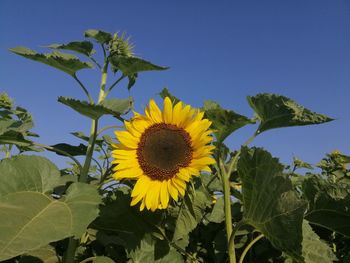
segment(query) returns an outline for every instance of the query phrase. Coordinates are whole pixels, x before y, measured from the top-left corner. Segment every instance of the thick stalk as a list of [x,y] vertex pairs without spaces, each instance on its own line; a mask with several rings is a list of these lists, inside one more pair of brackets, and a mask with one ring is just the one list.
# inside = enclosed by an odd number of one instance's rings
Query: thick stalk
[[[93,154],[97,135],[98,127],[98,119],[94,120],[92,120],[90,134],[89,142],[84,165],[79,180],[81,182],[86,182],[87,180],[88,174],[90,167]],[[106,61],[103,68],[102,73],[100,85],[100,91],[98,99],[98,105],[105,97],[105,88],[107,80],[108,62],[109,61]]]
[[78,246],[78,240],[77,240],[72,237],[69,240],[68,246],[67,249],[64,254],[63,258],[63,262],[66,263],[74,263],[75,261],[75,252]]
[[236,263],[236,258],[235,251],[234,242],[232,242],[231,247],[231,249],[229,249],[230,238],[232,234],[233,230],[232,224],[231,203],[230,185],[229,178],[230,177],[228,173],[227,173],[223,163],[221,162],[220,161],[221,179],[222,177],[224,196],[224,206],[225,218],[225,222],[227,241],[229,260],[230,263]]

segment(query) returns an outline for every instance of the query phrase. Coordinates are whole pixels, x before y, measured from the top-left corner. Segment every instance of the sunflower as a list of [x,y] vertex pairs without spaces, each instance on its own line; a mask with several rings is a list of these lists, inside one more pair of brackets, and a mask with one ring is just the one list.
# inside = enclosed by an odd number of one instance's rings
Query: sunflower
[[145,110],[145,116],[134,111],[134,117],[129,121],[125,121],[125,131],[115,131],[119,143],[113,145],[112,155],[114,159],[112,163],[116,164],[113,177],[117,180],[128,179],[137,180],[131,194],[132,199],[131,206],[135,205],[140,202],[140,211],[146,208],[152,211],[159,209],[164,209],[168,207],[170,199],[177,200],[185,195],[186,186],[192,176],[199,176],[201,171],[210,172],[209,165],[215,163],[210,155],[215,147],[209,144],[212,140],[209,120],[203,118],[204,112],[192,108],[188,105],[184,106],[181,101],[174,105],[167,96],[164,100],[164,108],[162,112],[152,98]]

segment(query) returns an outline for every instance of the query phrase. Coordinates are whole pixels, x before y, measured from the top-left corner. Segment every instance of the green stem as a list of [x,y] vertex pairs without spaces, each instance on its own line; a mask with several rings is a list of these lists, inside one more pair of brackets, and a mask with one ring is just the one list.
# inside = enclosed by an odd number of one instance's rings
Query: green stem
[[78,83],[83,90],[85,94],[86,94],[88,98],[90,103],[93,103],[93,100],[91,96],[88,91],[82,83],[77,77],[74,73],[73,77]]
[[109,87],[108,92],[108,93],[111,92],[114,87],[122,80],[127,76],[125,75],[123,75],[118,79]]
[[77,240],[72,237],[68,239],[70,240],[69,241],[67,249],[64,254],[63,258],[63,262],[66,263],[74,263],[75,261],[75,252],[78,246],[78,240]]
[[250,248],[258,241],[265,236],[262,234],[259,235],[252,240],[245,248],[241,255],[240,260],[239,258],[239,263],[243,263],[243,261]]
[[236,224],[232,233],[231,234],[228,245],[228,251],[233,250],[234,248],[234,239],[237,232],[243,225],[246,225],[246,221],[242,220],[240,221]]
[[13,145],[11,144],[10,143],[7,149],[5,158],[9,158],[11,156],[11,152]]
[[[221,176],[223,184],[224,200],[225,223],[227,240],[227,245],[229,249],[230,236],[231,237],[233,230],[232,224],[231,203],[230,185],[229,178],[230,177],[225,168],[224,165],[220,159],[220,166]],[[233,241],[231,245],[232,246],[232,250],[228,250],[229,260],[230,263],[236,263],[236,259],[234,243]]]

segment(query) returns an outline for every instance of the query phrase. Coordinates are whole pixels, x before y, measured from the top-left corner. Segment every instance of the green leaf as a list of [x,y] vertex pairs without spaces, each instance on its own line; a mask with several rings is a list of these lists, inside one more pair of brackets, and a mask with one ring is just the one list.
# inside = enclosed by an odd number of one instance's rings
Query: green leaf
[[37,263],[35,262],[42,263],[57,263],[59,259],[54,248],[50,246],[46,246],[33,251],[32,251],[28,253],[24,256],[22,256],[19,262],[20,263]]
[[259,148],[248,149],[246,146],[241,149],[241,155],[238,164],[238,172],[242,182],[242,191],[244,212],[243,215],[245,220],[261,232],[269,239],[273,246],[289,254],[297,261],[301,261],[301,255],[302,249],[301,245],[302,239],[302,222],[305,209],[305,202],[298,199],[297,195],[292,189],[291,181],[283,173],[284,166],[280,164],[276,158],[272,158],[271,154]]
[[314,169],[312,165],[304,161],[301,161],[303,160],[296,158],[298,157],[293,157],[293,163],[296,168],[301,168],[310,169],[310,170]]
[[56,166],[50,161],[44,157],[34,156],[19,155],[11,158],[3,159],[0,163],[0,196],[2,196],[13,193],[25,191],[33,191],[43,193],[50,192],[53,188],[59,184],[60,177],[60,173]]
[[248,102],[253,109],[257,115],[261,122],[258,129],[259,133],[270,129],[277,128],[295,126],[300,126],[314,124],[319,124],[327,122],[334,120],[333,119],[321,114],[316,113],[309,110],[298,104],[292,100],[286,97],[280,95],[264,93],[262,93],[255,96],[248,96],[247,98]]
[[1,220],[0,225],[0,260],[5,260],[24,253],[41,248],[51,242],[63,239],[73,235],[79,237],[86,229],[88,225],[98,214],[98,206],[100,202],[100,197],[94,187],[86,184],[78,183],[74,183],[68,188],[66,196],[60,200],[54,199],[45,193],[51,193],[53,188],[59,184],[60,176],[59,170],[48,160],[44,157],[32,156],[17,156],[9,159],[5,159],[0,162],[0,216]]
[[130,97],[126,99],[105,99],[102,103],[103,106],[111,110],[114,114],[115,115],[123,115],[128,113],[133,106],[134,101],[132,97]]
[[197,190],[193,192],[193,191],[186,194],[183,201],[179,211],[178,216],[176,220],[176,224],[174,233],[173,238],[173,242],[181,239],[188,235],[192,230],[194,230],[203,217],[204,210],[211,205],[212,200],[210,194],[202,187]]
[[[184,261],[181,255],[173,248],[161,241],[155,241],[150,235],[146,235],[140,242],[140,244],[134,249],[129,252],[128,255],[130,259],[128,262],[133,263],[142,263],[146,262],[153,263],[183,263]],[[159,243],[162,243],[159,247]]]
[[88,38],[92,38],[96,40],[98,43],[103,44],[104,44],[112,40],[112,35],[110,33],[99,30],[91,29],[86,31],[85,30],[84,36]]
[[92,262],[95,263],[115,263],[113,260],[108,257],[102,256],[98,256],[97,258],[96,256]]
[[179,102],[181,101],[176,97],[171,94],[167,88],[163,88],[161,92],[158,94],[162,97],[161,98],[165,99],[165,97],[169,97],[173,103],[174,105],[178,103]]
[[303,224],[302,227],[303,231],[302,252],[305,262],[310,263],[327,263],[335,261],[337,259],[332,250],[324,241],[320,240],[319,236],[314,232],[309,224],[307,220],[303,220]]
[[132,76],[136,73],[144,71],[166,70],[168,67],[159,66],[147,61],[140,58],[130,56],[130,57],[114,55],[109,58],[110,62],[115,69],[119,69],[124,75],[128,76]]
[[87,146],[83,144],[79,144],[78,146],[74,146],[69,144],[64,143],[60,143],[60,144],[53,145],[50,147],[54,148],[51,150],[49,149],[47,150],[52,151],[59,155],[66,156],[66,155],[61,153],[60,151],[63,151],[73,156],[85,155],[87,150]]
[[350,237],[350,196],[350,189],[348,184],[339,182],[335,183],[314,177],[310,177],[303,181],[303,192],[305,197],[309,202],[309,207],[305,217],[310,223],[326,228],[346,236]]
[[114,106],[115,108],[119,107],[119,109],[123,107],[125,102],[123,101],[124,102],[119,101],[120,103],[121,104],[113,103],[113,101],[108,105],[108,101],[107,104],[108,106],[92,104],[86,101],[82,101],[67,97],[62,97],[61,95],[58,99],[59,102],[68,106],[76,111],[81,114],[92,119],[99,119],[101,116],[106,115],[112,115],[118,118],[120,118],[121,112],[114,111],[113,109],[107,107],[112,107]]
[[58,69],[63,71],[69,75],[74,76],[76,72],[82,69],[89,68],[93,68],[92,64],[88,62],[83,62],[79,60],[76,56],[69,54],[62,53],[57,51],[47,54],[38,53],[30,49],[23,47],[17,47],[9,49],[14,53],[29,59],[40,62]]
[[[160,221],[161,214],[157,212],[154,213],[146,211],[142,212],[138,211],[138,207],[131,207],[130,204],[131,201],[129,193],[123,193],[119,187],[118,190],[115,190],[116,199],[108,202],[108,203],[101,207],[99,217],[93,222],[93,226],[95,229],[117,233],[123,233],[127,234],[131,236],[140,238],[146,233],[158,233],[159,231],[155,225]],[[131,243],[127,244],[132,247]]]
[[70,42],[67,44],[54,44],[47,46],[48,48],[55,49],[62,49],[67,50],[74,51],[81,54],[85,55],[89,57],[93,55],[95,52],[95,50],[93,50],[93,45],[91,42],[87,41],[73,41],[75,42]]
[[32,142],[28,140],[26,140],[22,134],[17,132],[11,131],[10,131],[0,135],[0,144],[14,144],[21,147],[28,147],[32,145]]
[[205,113],[206,118],[208,118],[212,123],[211,127],[213,130],[218,142],[222,142],[232,133],[236,130],[248,124],[256,123],[245,116],[235,113],[234,111],[221,108],[219,104],[213,101],[208,100],[204,102],[203,109]]
[[224,199],[225,198],[221,197],[217,199],[215,204],[214,205],[213,209],[211,213],[208,217],[207,219],[211,222],[217,223],[221,223],[225,219],[224,206]]

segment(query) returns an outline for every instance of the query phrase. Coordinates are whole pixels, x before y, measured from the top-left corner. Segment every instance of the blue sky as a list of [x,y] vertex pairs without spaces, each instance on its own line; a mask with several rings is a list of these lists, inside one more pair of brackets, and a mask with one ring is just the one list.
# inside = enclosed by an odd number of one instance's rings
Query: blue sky
[[[349,155],[350,116],[349,111],[350,85],[350,2],[345,0],[307,0],[202,1],[41,1],[1,0],[0,5],[0,92],[6,91],[20,105],[33,113],[36,125],[34,131],[40,134],[39,143],[50,144],[62,142],[78,144],[78,140],[68,133],[76,131],[90,131],[90,121],[56,101],[59,95],[85,99],[84,95],[74,81],[66,74],[44,65],[23,58],[10,53],[7,49],[16,46],[25,46],[44,52],[42,46],[54,43],[62,43],[83,39],[83,33],[86,29],[95,28],[113,32],[127,32],[135,46],[136,54],[157,64],[170,66],[169,70],[162,72],[153,72],[141,74],[136,86],[130,91],[136,102],[135,109],[140,110],[165,86],[187,103],[199,107],[204,100],[211,99],[217,101],[224,107],[251,117],[253,113],[246,101],[246,96],[264,92],[276,93],[290,97],[309,109],[335,117],[336,121],[327,124],[271,130],[259,136],[252,144],[266,148],[285,162],[289,163],[294,155],[315,164],[329,151],[339,149]],[[227,143],[231,148],[236,148],[253,134],[254,127],[245,127],[228,138]],[[80,71],[79,76],[97,98],[99,71]],[[124,83],[112,93],[113,97],[127,97],[128,93]],[[48,154],[61,167],[66,159]],[[105,118],[102,124],[111,124],[115,122],[112,118]]]

